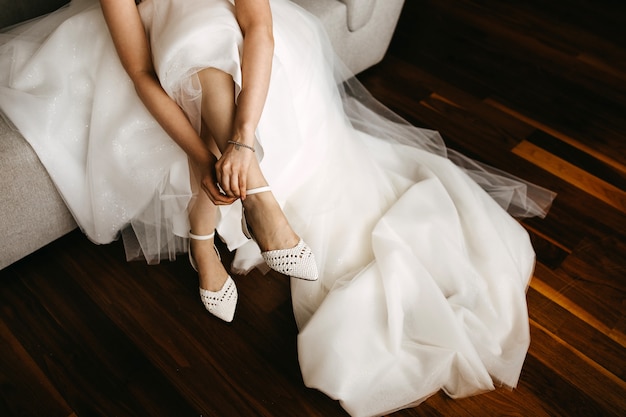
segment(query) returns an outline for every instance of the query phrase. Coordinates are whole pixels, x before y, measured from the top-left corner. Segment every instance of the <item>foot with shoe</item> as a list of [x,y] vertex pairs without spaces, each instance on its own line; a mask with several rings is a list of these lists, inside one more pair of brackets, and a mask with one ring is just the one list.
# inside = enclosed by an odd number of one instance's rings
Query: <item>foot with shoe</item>
[[256,241],[260,248],[263,259],[270,268],[285,275],[295,278],[313,281],[318,279],[318,271],[314,255],[309,247],[291,228],[278,203],[272,194],[269,185],[247,190],[247,197],[243,203],[242,222],[242,230],[247,237]]
[[[199,290],[201,299],[205,307],[210,313],[227,322],[231,322],[234,317],[238,296],[236,285],[223,266],[218,250],[214,243],[215,234],[214,232],[207,235],[197,235],[189,231],[189,246],[188,250],[190,262],[192,266],[199,274]],[[195,253],[199,254],[196,261]]]

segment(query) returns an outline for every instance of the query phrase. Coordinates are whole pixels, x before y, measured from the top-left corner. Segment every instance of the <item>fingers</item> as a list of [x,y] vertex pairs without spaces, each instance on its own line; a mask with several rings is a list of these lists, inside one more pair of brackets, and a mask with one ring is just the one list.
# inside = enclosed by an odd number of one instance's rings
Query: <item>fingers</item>
[[217,184],[209,183],[208,184],[203,182],[202,187],[203,191],[207,194],[210,200],[216,205],[229,205],[238,199],[235,197],[231,197],[222,193]]
[[247,174],[249,166],[249,157],[238,155],[234,157],[229,153],[227,151],[218,161],[216,165],[216,179],[226,196],[233,198],[240,198],[245,199],[245,197],[247,186]]
[[247,187],[246,179],[244,177],[240,177],[239,185],[240,195],[241,200],[244,201],[246,197],[246,193]]
[[226,196],[234,198],[239,198],[241,195],[240,176],[235,174],[236,175],[220,175],[221,179],[218,180],[221,188]]

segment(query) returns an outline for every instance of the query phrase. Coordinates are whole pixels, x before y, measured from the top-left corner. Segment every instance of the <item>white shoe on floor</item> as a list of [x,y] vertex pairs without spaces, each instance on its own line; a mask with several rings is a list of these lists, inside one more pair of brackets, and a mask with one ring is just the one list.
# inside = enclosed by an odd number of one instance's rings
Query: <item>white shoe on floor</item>
[[[296,278],[312,281],[318,280],[318,271],[314,255],[308,245],[301,239],[295,247],[288,249],[283,249],[260,252],[266,264],[272,269],[283,274]],[[249,228],[245,216],[245,208],[242,212],[242,229],[244,234],[250,239],[255,239]],[[250,195],[272,191],[269,186],[251,189],[246,191],[246,195]]]
[[[199,288],[200,296],[205,308],[213,315],[227,322],[231,322],[233,320],[238,298],[238,294],[236,286],[232,279],[229,275],[227,279],[219,291],[215,292]],[[214,238],[215,232],[208,235],[196,235],[189,232],[190,243],[188,249],[190,263],[195,270],[198,271],[197,265],[191,253],[191,239],[198,240],[208,240]],[[220,258],[219,252],[214,245],[218,258]]]

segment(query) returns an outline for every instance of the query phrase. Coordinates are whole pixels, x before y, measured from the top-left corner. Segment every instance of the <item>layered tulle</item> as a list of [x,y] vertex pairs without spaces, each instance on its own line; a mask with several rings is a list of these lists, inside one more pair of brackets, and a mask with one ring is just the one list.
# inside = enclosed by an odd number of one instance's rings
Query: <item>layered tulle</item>
[[136,233],[126,233],[136,245],[128,245],[129,256],[145,256],[149,262],[158,262],[160,258],[171,259],[184,248],[184,242],[178,236],[185,236],[188,230],[186,208],[191,195],[186,155],[164,132],[142,104],[118,59],[98,4],[92,1],[77,1],[44,19],[16,29],[14,33],[4,34],[0,54],[0,106],[3,112],[27,139],[43,163],[80,227],[90,239],[97,243],[108,243],[119,237],[121,230],[132,225]]
[[[441,389],[456,398],[517,382],[529,342],[525,292],[534,264],[534,254],[526,232],[505,210],[517,216],[545,215],[554,194],[447,150],[438,132],[413,127],[372,98],[336,58],[318,22],[305,11],[285,0],[273,0],[275,51],[270,89],[257,134],[257,151],[262,169],[296,232],[314,249],[321,278],[316,282],[292,281],[293,308],[299,329],[299,359],[305,383],[339,400],[349,413],[356,416],[378,415],[418,403]],[[90,0],[83,0],[45,20],[17,29],[2,46],[0,106],[37,152],[85,233],[97,243],[107,243],[123,233],[129,257],[144,257],[153,263],[183,251],[188,228],[185,214],[193,195],[186,157],[146,112],[118,61],[100,11]],[[241,84],[240,59],[242,38],[229,0],[144,0],[139,7],[151,43],[156,69],[164,89],[180,104],[196,128],[200,128],[200,88],[195,73],[202,68],[216,67],[232,75],[237,93]],[[242,274],[262,263],[257,245],[245,238],[240,227],[240,203],[221,208],[217,233],[236,254],[233,269]]]

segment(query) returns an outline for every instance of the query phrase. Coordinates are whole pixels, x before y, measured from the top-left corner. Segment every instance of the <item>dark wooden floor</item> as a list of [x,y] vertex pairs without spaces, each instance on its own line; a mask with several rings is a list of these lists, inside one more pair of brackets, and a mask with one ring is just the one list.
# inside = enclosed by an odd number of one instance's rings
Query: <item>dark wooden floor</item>
[[[619,0],[523,1],[408,0],[394,41],[386,60],[360,77],[376,96],[416,125],[438,129],[451,147],[559,192],[548,218],[523,221],[537,249],[538,264],[528,292],[532,342],[517,390],[501,390],[462,400],[451,400],[439,393],[416,408],[397,412],[394,416],[626,416],[626,24],[626,9]],[[254,274],[238,279],[241,299],[236,321],[228,326],[206,314],[198,299],[196,277],[185,259],[156,266],[125,262],[121,243],[95,247],[77,231],[0,272],[0,416],[345,416],[336,402],[303,386],[296,359],[296,331],[290,306],[288,282],[279,276]]]

